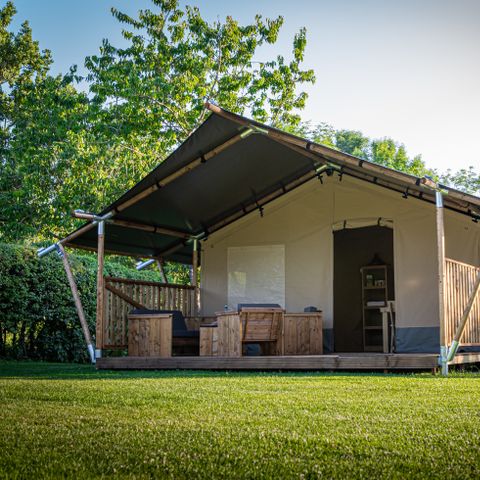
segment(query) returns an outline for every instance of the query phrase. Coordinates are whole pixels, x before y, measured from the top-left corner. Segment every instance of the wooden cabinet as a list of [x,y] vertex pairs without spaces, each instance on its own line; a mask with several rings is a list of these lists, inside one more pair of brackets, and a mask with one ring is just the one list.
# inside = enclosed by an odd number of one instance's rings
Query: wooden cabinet
[[171,357],[172,353],[172,314],[158,314],[152,313],[150,314],[130,314],[128,317],[128,356]]
[[242,354],[242,332],[240,318],[239,314],[235,312],[226,312],[217,314],[217,356],[240,357]]
[[361,267],[362,294],[363,328],[363,335],[364,351],[369,351],[388,352],[388,330],[383,319],[382,311],[388,304],[388,269],[386,265],[373,265]]
[[216,356],[218,353],[218,329],[216,324],[211,326],[200,326],[199,330],[200,334],[199,343],[199,356]]
[[284,318],[284,355],[319,355],[323,354],[323,345],[322,316],[321,312],[314,312],[310,313],[285,313]]

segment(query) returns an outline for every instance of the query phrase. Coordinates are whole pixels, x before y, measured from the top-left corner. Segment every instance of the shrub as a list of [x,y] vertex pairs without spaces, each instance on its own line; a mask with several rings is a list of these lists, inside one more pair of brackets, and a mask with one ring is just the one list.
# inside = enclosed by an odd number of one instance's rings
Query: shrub
[[[88,362],[88,357],[83,336],[62,262],[54,252],[41,260],[37,256],[35,248],[8,244],[0,244],[0,356],[19,359],[26,358],[52,361],[73,362]],[[95,333],[96,287],[96,256],[91,254],[70,254],[69,258],[81,298],[86,317],[93,337]],[[136,278],[160,281],[159,274],[151,270],[137,272],[125,259],[107,258],[104,271],[107,275],[128,278]]]

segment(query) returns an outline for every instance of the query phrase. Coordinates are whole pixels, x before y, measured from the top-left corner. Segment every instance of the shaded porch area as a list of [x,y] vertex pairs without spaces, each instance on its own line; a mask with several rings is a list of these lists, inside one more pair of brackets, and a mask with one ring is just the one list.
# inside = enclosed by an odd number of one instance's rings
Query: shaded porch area
[[[334,370],[383,371],[419,370],[436,371],[439,367],[439,355],[435,353],[407,353],[353,352],[324,354],[322,347],[322,312],[300,313],[286,313],[280,308],[246,308],[237,312],[220,312],[215,316],[202,317],[198,315],[199,287],[118,278],[104,277],[104,287],[105,309],[103,313],[102,349],[106,355],[96,360],[97,369],[115,369],[124,370],[145,369],[232,370],[291,371]],[[132,353],[133,330],[129,326],[129,316],[134,309],[181,312],[184,317],[187,335],[182,335],[172,325],[171,350],[167,356],[152,353],[147,356]],[[447,295],[447,329],[450,344],[459,325],[461,314],[468,302],[468,294],[472,289],[479,269],[447,259],[446,291]],[[480,299],[477,298],[472,307],[473,313],[462,337],[461,348],[467,351],[461,351],[451,360],[450,365],[480,363],[480,352],[468,352],[468,348],[478,345]],[[258,354],[248,355],[244,350],[243,338],[252,342],[275,340],[270,347]],[[181,338],[196,339],[186,351]],[[212,339],[204,336],[213,331]]]

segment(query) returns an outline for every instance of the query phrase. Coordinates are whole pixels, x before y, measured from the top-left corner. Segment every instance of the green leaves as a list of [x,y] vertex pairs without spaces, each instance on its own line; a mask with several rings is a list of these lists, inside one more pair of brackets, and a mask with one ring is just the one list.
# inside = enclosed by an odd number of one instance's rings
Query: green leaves
[[[85,343],[69,286],[65,274],[62,263],[54,253],[39,260],[34,248],[25,247],[0,243],[0,357],[40,359],[58,361],[88,361]],[[94,335],[95,327],[97,262],[95,256],[90,254],[69,255],[69,256],[90,330]],[[160,274],[154,270],[135,271],[132,259],[112,257],[105,264],[105,275],[160,281]],[[172,282],[185,280],[189,276],[184,266],[167,264],[166,268],[168,279]]]
[[252,23],[243,25],[231,17],[210,23],[203,19],[198,7],[181,8],[176,0],[153,0],[151,9],[141,10],[135,18],[113,8],[111,13],[118,20],[128,44],[120,49],[107,39],[103,41],[98,54],[86,57],[88,95],[76,90],[76,82],[80,80],[74,68],[64,76],[53,77],[46,75],[51,61],[48,52],[40,52],[27,24],[15,35],[6,31],[16,10],[10,2],[0,12],[0,76],[11,79],[8,93],[0,93],[0,118],[7,126],[0,133],[0,239],[13,242],[26,238],[37,240],[62,236],[79,224],[67,214],[75,207],[97,212],[135,184],[161,161],[206,118],[205,101],[209,100],[235,112],[248,114],[259,120],[279,126],[295,125],[300,119],[295,111],[304,107],[307,94],[298,91],[301,85],[314,82],[313,71],[301,69],[307,34],[303,28],[293,39],[293,57],[289,63],[281,57],[260,63],[254,57],[264,43],[275,44],[284,18],[264,19],[258,14]]
[[461,169],[456,172],[449,170],[444,174],[440,176],[440,181],[450,186],[464,191],[471,194],[480,195],[480,171],[476,171],[472,165],[467,169]]

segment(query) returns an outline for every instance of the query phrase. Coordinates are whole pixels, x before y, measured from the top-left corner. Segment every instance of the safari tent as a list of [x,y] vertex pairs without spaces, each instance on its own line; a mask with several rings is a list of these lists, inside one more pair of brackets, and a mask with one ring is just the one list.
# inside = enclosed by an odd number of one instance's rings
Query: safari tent
[[[68,272],[68,260],[63,246],[98,251],[96,354],[91,356],[99,368],[277,368],[288,369],[383,368],[435,368],[440,364],[446,373],[449,364],[480,361],[480,243],[480,198],[435,183],[432,179],[414,177],[303,139],[208,104],[210,116],[178,149],[127,193],[99,213],[74,212],[88,222],[56,244],[40,252],[41,256],[58,249]],[[192,265],[193,272],[191,286],[107,278],[103,274],[104,253],[128,255],[159,263],[170,260]],[[175,356],[175,327],[170,327],[172,311],[182,311],[186,330],[199,333],[199,350]],[[144,349],[123,357],[108,356],[109,350],[130,348],[132,340],[165,343],[167,353],[160,354]],[[133,308],[144,310],[150,326],[134,330],[128,316]],[[275,342],[275,349],[249,348],[257,342]],[[166,334],[156,327],[161,316],[167,322]],[[69,276],[81,318],[81,301]]]

